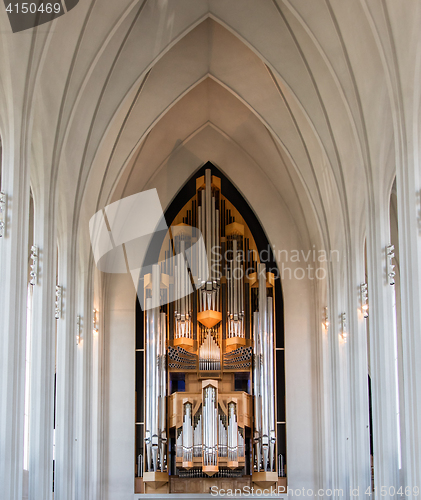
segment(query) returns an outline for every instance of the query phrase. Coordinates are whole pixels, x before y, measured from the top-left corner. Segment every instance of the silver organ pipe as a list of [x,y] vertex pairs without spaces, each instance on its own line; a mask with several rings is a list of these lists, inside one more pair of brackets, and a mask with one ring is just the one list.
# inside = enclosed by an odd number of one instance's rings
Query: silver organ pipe
[[261,381],[260,376],[262,360],[261,348],[259,332],[259,313],[254,311],[253,318],[254,354],[253,372],[254,384],[253,383],[254,407],[254,422],[255,426],[254,439],[255,447],[256,467],[258,472],[260,472],[261,464],[261,411],[262,402],[260,382]]
[[145,422],[145,439],[147,472],[156,472],[160,469],[163,473],[166,468],[165,458],[166,450],[166,353],[166,317],[164,313],[160,314],[160,272],[159,265],[153,265],[152,270],[152,297],[146,299],[146,342],[147,346],[146,353],[146,399]]
[[[205,190],[203,190],[199,193],[201,193],[201,230],[202,234],[205,244],[206,252],[208,249],[207,245],[206,218],[206,201]],[[208,262],[203,262],[202,260],[202,282],[204,285],[205,281],[206,271],[205,266],[207,267],[208,266]]]
[[218,416],[218,424],[219,446],[219,456],[222,457],[227,457],[228,438],[228,434],[225,422],[226,419],[224,414],[220,412]]
[[176,456],[178,457],[182,457],[183,455],[183,436],[182,427],[177,429],[176,448]]
[[232,402],[228,404],[228,466],[230,466],[230,462],[232,463],[231,466],[237,467],[238,463],[238,428],[236,410],[236,404]]
[[[152,376],[146,377],[145,412],[145,436],[146,458],[146,470],[151,472],[152,468],[151,439],[151,423],[152,417],[151,413],[152,409]],[[146,322],[146,374],[153,374],[152,363],[153,357],[152,348],[151,315],[152,299],[147,297],[145,302],[146,316],[145,314]]]
[[193,438],[192,403],[184,403],[184,410],[183,427],[182,436],[183,456],[182,454],[184,468],[189,468],[193,467],[193,447],[194,443]]
[[208,277],[206,284],[203,288],[201,293],[202,297],[202,302],[200,306],[200,311],[212,310],[215,311],[220,311],[219,298],[220,277],[218,272],[219,268],[219,261],[214,263],[213,258],[215,249],[220,246],[219,210],[217,207],[217,202],[215,197],[212,193],[212,180],[211,169],[205,170],[205,188],[200,191],[200,197],[201,205],[199,213],[201,221],[199,229],[200,229],[205,241],[205,246],[207,255]]
[[268,396],[269,410],[269,423],[270,455],[269,453],[270,461],[270,472],[275,469],[276,438],[275,405],[275,396],[274,373],[274,325],[273,302],[273,298],[268,296],[267,303],[268,325],[269,349],[269,354],[268,358],[269,364],[269,379],[270,379]]
[[202,455],[202,422],[201,409],[200,411],[195,418],[194,433],[194,457],[201,457]]
[[160,388],[159,401],[159,411],[160,425],[159,429],[160,441],[160,457],[159,457],[161,472],[164,472],[166,464],[165,465],[166,447],[167,440],[166,429],[166,419],[167,415],[166,406],[166,388],[167,384],[166,361],[166,317],[165,313],[160,313],[160,344],[158,361],[159,367],[159,384]]
[[[199,286],[204,283],[203,282],[202,277],[204,275],[202,269],[203,269],[202,260],[202,253],[200,250],[198,253],[198,262],[197,260],[198,270],[197,272],[198,276],[198,286]],[[202,230],[202,207],[198,206],[197,210],[198,232],[199,235],[202,235],[203,231]],[[200,300],[199,303],[199,311],[201,310],[200,305]]]
[[244,438],[244,433],[243,435],[244,430],[239,428],[238,437],[238,456],[241,457],[245,457]]
[[255,426],[256,464],[258,472],[262,467],[265,472],[272,472],[275,467],[275,435],[274,394],[273,324],[273,302],[271,298],[267,298],[266,287],[266,268],[265,264],[258,264],[259,293],[259,311],[254,314],[254,368]]
[[218,419],[217,396],[216,388],[212,386],[208,386],[204,388],[203,414],[203,463],[205,473],[207,470],[213,472],[216,470],[218,461],[218,432],[217,425]]
[[211,170],[207,169],[205,172],[205,183],[206,217],[206,249],[208,257],[208,264],[209,272],[211,272],[211,261],[212,239],[212,204],[211,181]]
[[229,317],[228,324],[228,337],[231,338],[238,337],[243,338],[245,337],[244,324],[244,295],[243,291],[244,283],[244,274],[243,263],[239,261],[238,243],[236,238],[233,238],[233,246],[232,255],[233,257],[230,263],[227,280],[228,284],[228,313]]
[[178,235],[175,239],[180,240],[178,245],[175,246],[181,250],[176,256],[175,275],[175,281],[176,297],[174,313],[175,319],[175,330],[174,334],[176,339],[185,338],[192,339],[192,329],[191,320],[192,316],[191,295],[186,295],[186,292],[189,288],[189,282],[190,278],[188,269],[186,265],[184,256],[185,252],[185,242],[182,238],[182,235]]

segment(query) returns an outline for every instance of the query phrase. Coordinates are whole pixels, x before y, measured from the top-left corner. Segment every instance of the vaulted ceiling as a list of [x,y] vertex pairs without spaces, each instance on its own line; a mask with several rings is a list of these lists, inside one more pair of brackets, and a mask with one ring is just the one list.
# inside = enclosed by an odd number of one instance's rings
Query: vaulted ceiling
[[[1,12],[1,55],[0,124],[6,156],[15,157],[23,138],[35,197],[42,193],[57,210],[60,232],[76,235],[80,229],[86,231],[89,217],[112,200],[149,188],[164,169],[177,169],[180,184],[161,185],[163,204],[168,203],[190,174],[208,159],[227,171],[241,190],[241,170],[254,169],[273,191],[306,247],[315,242],[323,247],[338,247],[360,230],[366,204],[391,188],[399,146],[397,116],[404,115],[407,123],[417,127],[419,111],[419,65],[418,34],[421,7],[413,0],[410,9],[402,9],[395,1],[361,0],[353,2],[310,1],[196,0],[118,1],[86,0],[53,23],[19,34],[12,34],[5,13]],[[238,166],[229,173],[229,164]]]

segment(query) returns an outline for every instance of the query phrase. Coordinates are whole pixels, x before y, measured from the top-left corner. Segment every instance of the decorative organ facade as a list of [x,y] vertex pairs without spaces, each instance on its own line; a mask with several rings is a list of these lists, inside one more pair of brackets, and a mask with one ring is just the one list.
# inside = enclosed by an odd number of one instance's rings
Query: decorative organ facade
[[176,215],[160,247],[160,259],[140,281],[143,314],[139,328],[144,330],[141,360],[138,364],[136,466],[138,492],[185,492],[185,479],[200,479],[202,485],[197,492],[209,492],[209,486],[226,477],[242,485],[254,483],[266,486],[285,481],[285,451],[276,433],[284,434],[285,426],[279,427],[281,417],[277,415],[277,385],[284,385],[283,365],[277,376],[276,359],[276,305],[283,297],[276,297],[275,276],[261,259],[258,246],[246,221],[221,190],[221,179],[206,167],[204,174],[196,177],[196,192]]

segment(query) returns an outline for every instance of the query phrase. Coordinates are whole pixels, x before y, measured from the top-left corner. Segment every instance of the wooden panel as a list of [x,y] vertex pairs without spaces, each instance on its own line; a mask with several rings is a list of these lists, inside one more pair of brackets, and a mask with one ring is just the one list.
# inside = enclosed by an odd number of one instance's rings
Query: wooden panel
[[186,494],[191,493],[199,493],[210,494],[212,486],[217,486],[218,489],[232,490],[239,489],[241,490],[247,486],[251,487],[251,476],[245,476],[241,478],[179,478],[171,475],[170,480],[170,493]]

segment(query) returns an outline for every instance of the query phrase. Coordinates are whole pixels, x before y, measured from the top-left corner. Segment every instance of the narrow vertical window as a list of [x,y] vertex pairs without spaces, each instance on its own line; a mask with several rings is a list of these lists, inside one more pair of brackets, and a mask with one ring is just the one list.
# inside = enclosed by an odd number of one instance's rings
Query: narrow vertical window
[[[29,435],[30,431],[29,426],[30,400],[31,379],[30,381],[31,368],[30,364],[31,354],[32,320],[33,287],[30,283],[30,259],[28,258],[28,274],[27,297],[27,316],[26,339],[25,370],[25,394],[24,417],[24,470],[29,471]],[[34,241],[34,203],[32,193],[30,193],[30,206],[29,223],[28,246],[28,256],[31,254],[30,250]]]
[[396,400],[397,431],[398,457],[399,469],[402,469],[401,423],[401,398],[400,387],[402,360],[401,353],[402,355],[401,338],[402,333],[401,322],[400,282],[400,260],[399,237],[398,214],[397,202],[396,179],[392,188],[390,199],[389,215],[390,225],[390,241],[394,248],[393,251],[394,256],[392,260],[394,267],[394,271],[393,284],[391,284],[392,292],[391,294],[392,298],[393,324],[394,332],[394,368],[396,392],[395,396]]

